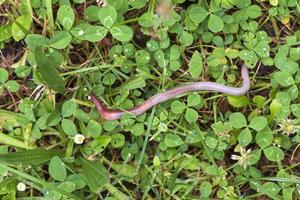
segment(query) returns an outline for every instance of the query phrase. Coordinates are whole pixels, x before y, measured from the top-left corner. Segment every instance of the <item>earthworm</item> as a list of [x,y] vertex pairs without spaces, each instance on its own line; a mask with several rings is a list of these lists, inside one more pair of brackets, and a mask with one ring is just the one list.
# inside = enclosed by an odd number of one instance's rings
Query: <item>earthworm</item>
[[195,91],[201,91],[201,90],[213,92],[218,92],[235,96],[239,96],[245,94],[249,90],[250,86],[250,81],[248,69],[244,64],[241,68],[241,74],[243,82],[241,87],[232,87],[213,82],[195,82],[179,86],[161,93],[156,94],[145,101],[141,104],[134,107],[126,111],[109,109],[103,106],[101,102],[97,98],[94,94],[90,95],[92,101],[95,105],[101,117],[106,120],[115,120],[120,119],[122,115],[126,113],[130,113],[136,116],[140,115],[152,107],[158,104],[166,101],[180,95]]

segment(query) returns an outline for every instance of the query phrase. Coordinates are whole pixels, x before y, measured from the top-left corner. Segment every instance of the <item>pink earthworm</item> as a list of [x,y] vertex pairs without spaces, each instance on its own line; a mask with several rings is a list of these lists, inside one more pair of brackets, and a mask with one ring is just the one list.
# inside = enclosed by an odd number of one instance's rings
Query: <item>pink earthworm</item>
[[166,101],[180,95],[195,91],[205,91],[218,92],[235,96],[239,96],[245,94],[249,90],[250,86],[250,81],[248,69],[246,66],[241,66],[241,74],[243,82],[241,87],[232,87],[213,82],[195,82],[176,87],[172,89],[157,94],[151,97],[145,101],[141,104],[134,107],[126,111],[109,109],[103,106],[101,102],[97,98],[94,94],[90,95],[92,101],[95,105],[101,117],[106,120],[116,120],[121,118],[124,113],[130,113],[136,116],[140,115],[152,107],[158,104]]

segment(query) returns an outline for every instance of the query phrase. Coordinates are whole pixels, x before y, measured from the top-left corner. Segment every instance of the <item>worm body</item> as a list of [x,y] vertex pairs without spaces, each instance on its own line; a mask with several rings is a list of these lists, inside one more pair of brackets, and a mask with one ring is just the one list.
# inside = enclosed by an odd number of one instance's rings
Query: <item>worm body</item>
[[151,97],[147,100],[141,104],[130,109],[126,111],[108,109],[102,105],[102,103],[98,100],[96,96],[92,94],[90,95],[92,101],[95,105],[101,117],[106,120],[116,120],[121,118],[124,113],[131,113],[136,116],[140,115],[152,107],[158,104],[166,101],[175,97],[179,95],[184,94],[195,91],[202,91],[218,92],[231,95],[237,96],[245,94],[249,90],[250,86],[250,80],[248,70],[246,66],[242,66],[241,70],[241,74],[243,82],[241,87],[232,87],[213,82],[195,82],[180,86],[174,88],[161,93],[159,93]]

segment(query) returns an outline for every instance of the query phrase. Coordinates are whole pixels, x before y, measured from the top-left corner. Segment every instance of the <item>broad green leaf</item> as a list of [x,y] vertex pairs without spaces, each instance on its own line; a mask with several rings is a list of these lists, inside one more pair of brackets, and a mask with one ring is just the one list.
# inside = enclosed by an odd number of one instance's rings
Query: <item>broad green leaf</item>
[[126,57],[132,57],[134,55],[135,51],[135,47],[132,43],[128,43],[124,45],[123,48],[123,52]]
[[242,128],[246,126],[247,126],[247,122],[245,117],[242,113],[238,112],[234,113],[232,113],[229,118],[229,121],[232,127],[238,129]]
[[199,160],[199,158],[198,160],[195,156],[191,156],[189,155],[185,157],[181,160],[179,165],[180,167],[181,168],[189,170],[193,170],[194,171],[199,170],[201,164]]
[[189,144],[192,144],[200,142],[202,139],[202,135],[195,131],[193,131],[189,133],[188,134],[186,137],[185,142]]
[[225,54],[228,58],[237,58],[239,55],[239,51],[235,49],[227,48],[226,47]]
[[197,51],[195,51],[188,65],[189,67],[189,71],[193,78],[198,78],[201,73],[203,69],[203,66],[201,54]]
[[297,48],[290,48],[290,53],[289,51],[290,58],[294,61],[299,61],[300,59],[300,47],[295,47]]
[[105,121],[103,125],[104,130],[109,131],[111,131],[115,129],[119,124],[120,123],[116,120],[111,120],[113,121]]
[[295,188],[291,187],[286,187],[288,188],[283,188],[282,191],[283,199],[286,200],[293,200],[293,195],[295,191]]
[[217,147],[218,143],[218,139],[214,138],[216,137],[209,136],[205,138],[205,144],[212,149],[215,149]]
[[153,26],[153,23],[154,25],[156,18],[155,20],[155,16],[154,14],[150,12],[147,12],[143,14],[139,17],[138,22],[142,27],[146,27],[147,28]]
[[19,78],[24,78],[30,75],[31,71],[31,67],[24,65],[25,66],[21,66],[15,69],[15,71],[14,71]]
[[69,100],[67,101],[66,101],[63,103],[61,113],[63,117],[69,117],[73,115],[75,115],[77,109],[77,105],[73,100]]
[[197,121],[199,116],[197,111],[193,110],[195,109],[187,108],[186,111],[185,115],[185,119],[189,122],[192,123]]
[[63,119],[61,123],[63,131],[64,131],[66,135],[73,136],[75,136],[76,132],[77,134],[77,129],[73,121],[72,121],[68,119]]
[[122,42],[126,42],[132,39],[133,35],[133,32],[131,28],[125,25],[115,25],[117,26],[113,26],[110,30],[110,32],[114,38]]
[[273,6],[277,6],[278,4],[278,0],[269,0],[270,4]]
[[105,27],[109,29],[109,28],[113,27],[112,26],[115,22],[117,18],[117,13],[114,7],[113,7],[109,5],[108,6],[102,7],[99,12],[98,15],[98,17],[101,22]]
[[299,67],[298,63],[293,61],[286,61],[286,59],[283,63],[279,64],[276,65],[277,68],[283,71],[287,72],[291,74],[295,74],[298,71]]
[[0,84],[4,83],[8,80],[9,74],[6,69],[2,68],[0,68]]
[[265,155],[266,156],[268,160],[273,161],[279,161],[283,160],[284,156],[284,153],[283,152],[279,147],[275,146],[271,146],[263,150]]
[[135,61],[136,59],[137,64],[141,64],[142,65],[149,63],[149,62],[151,58],[149,53],[147,52],[149,51],[144,50],[140,50],[136,52],[135,57]]
[[298,117],[299,119],[300,117],[300,104],[292,104],[291,106],[291,110],[294,116]]
[[241,108],[247,106],[249,103],[249,101],[247,97],[243,96],[228,96],[227,98],[230,105],[231,105],[236,108]]
[[168,63],[168,61],[165,57],[165,56],[164,52],[160,49],[154,53],[154,58],[158,65],[158,66],[163,68],[167,67]]
[[179,59],[181,54],[180,53],[180,47],[177,45],[172,45],[170,49],[170,60],[175,60]]
[[176,113],[174,114],[179,114],[183,112],[186,107],[186,105],[180,101],[178,100],[176,100],[171,103],[171,108],[172,112]]
[[236,6],[236,1],[238,0],[221,0],[221,6],[226,9],[231,9],[235,4]]
[[112,163],[111,166],[111,168],[119,174],[119,175],[127,177],[132,177],[136,176],[137,172],[136,168],[133,166],[129,164],[118,164]]
[[65,182],[64,182],[58,185],[58,189],[59,188],[69,193],[75,192],[74,191],[76,187],[75,183],[67,181]]
[[211,126],[213,130],[216,133],[214,134],[220,135],[224,135],[222,134],[227,133],[231,131],[232,129],[232,127],[229,122],[221,123],[223,122],[219,121],[217,122],[212,124]]
[[217,176],[219,174],[219,170],[217,166],[215,165],[211,165],[207,167],[206,166],[205,173],[206,173],[210,175]]
[[65,29],[70,30],[72,27],[75,19],[75,15],[73,10],[70,6],[64,5],[62,5],[58,10],[57,14],[57,18],[59,22]]
[[122,86],[123,89],[124,87],[127,91],[139,88],[142,88],[146,86],[145,78],[141,76],[136,76],[132,78]]
[[166,135],[164,141],[165,145],[168,147],[176,147],[181,145],[184,144],[184,143],[181,137],[177,135],[173,134],[170,134],[170,133]]
[[254,96],[252,100],[256,105],[258,108],[263,108],[266,102],[266,97],[264,97],[260,95],[255,95],[257,96]]
[[279,193],[281,189],[280,186],[279,187],[276,183],[272,182],[267,182],[263,184],[264,189],[270,193],[274,195],[278,194]]
[[82,166],[82,171],[84,179],[87,184],[91,190],[91,191],[95,193],[99,193],[103,186],[109,183],[109,175],[106,169],[100,164],[98,162],[94,162],[86,160],[82,158],[79,159],[79,160]]
[[49,46],[54,48],[57,49],[63,49],[65,48],[71,43],[72,37],[70,33],[66,31],[57,31],[54,36],[49,42]]
[[209,18],[208,25],[209,30],[215,33],[222,31],[224,27],[224,24],[222,20],[219,16],[212,14],[211,14]]
[[143,123],[137,123],[134,125],[133,126],[131,130],[131,133],[136,136],[140,136],[141,135],[145,132],[144,125]]
[[257,163],[260,159],[261,155],[261,151],[260,149],[256,149],[256,150],[251,151],[249,161],[251,165],[253,165]]
[[151,51],[157,51],[159,48],[159,43],[156,41],[152,39],[150,39],[146,44],[146,45],[150,52]]
[[87,7],[84,13],[84,14],[88,21],[93,22],[98,21],[98,18],[99,12],[101,8],[97,6],[93,5],[91,5]]
[[91,42],[96,42],[102,40],[106,35],[108,31],[107,29],[101,26],[89,26],[84,32],[84,38],[87,40]]
[[35,50],[38,46],[42,46],[44,47],[48,45],[49,41],[49,39],[42,35],[36,34],[28,34],[25,39],[26,44],[28,48],[32,51],[36,51]]
[[182,31],[180,35],[180,43],[184,46],[186,47],[192,45],[193,41],[193,35],[186,31]]
[[140,9],[144,7],[146,5],[147,1],[148,0],[130,0],[129,2],[132,7],[136,9]]
[[196,6],[192,7],[192,8],[188,10],[188,15],[193,22],[196,23],[201,23],[208,15],[209,14],[207,10],[199,6]]
[[32,20],[30,15],[20,15],[12,25],[12,35],[14,39],[14,40],[19,41],[25,37],[29,32],[31,25]]
[[60,76],[56,68],[56,64],[51,60],[51,58],[44,53],[42,48],[41,47],[37,47],[34,53],[36,61],[38,66],[37,69],[43,79],[43,80],[47,85],[49,87],[55,91],[60,93],[64,93],[65,89],[65,85],[64,81]]
[[260,7],[257,5],[252,5],[248,7],[245,9],[245,11],[249,18],[255,18],[253,19],[257,18],[262,15],[261,7]]
[[193,93],[189,95],[188,94],[187,101],[187,106],[197,106],[201,105],[202,107],[204,100],[198,93]]
[[168,128],[168,127],[165,123],[161,122],[160,122],[158,126],[158,130],[161,132],[167,132]]
[[111,139],[110,144],[113,146],[111,147],[117,148],[122,147],[125,143],[125,136],[123,134],[115,133],[117,134],[113,134],[111,135]]
[[283,106],[277,99],[275,99],[271,102],[270,107],[270,112],[272,117],[275,117],[278,112],[280,111]]
[[89,135],[93,137],[96,137],[100,135],[102,130],[102,127],[97,121],[91,120],[88,123],[87,130]]
[[259,55],[262,58],[268,57],[269,55],[270,48],[267,41],[263,41],[259,42],[255,47],[254,50],[258,56]]
[[257,131],[261,131],[267,126],[268,122],[266,118],[262,116],[260,116],[253,118],[250,122],[249,127]]
[[251,131],[247,128],[245,128],[245,129],[241,131],[237,139],[238,139],[239,144],[244,147],[250,144],[252,140],[252,136]]
[[258,191],[263,194],[267,195],[267,196],[271,198],[269,199],[276,200],[280,200],[282,199],[277,196],[279,195],[274,195],[273,192],[270,192],[263,187],[260,183],[261,182],[259,182],[255,180],[252,180],[251,179],[250,184],[254,185],[251,187],[255,187],[257,191]]
[[280,72],[276,72],[274,75],[275,80],[282,86],[285,87],[293,85],[295,82],[293,78],[290,73],[283,71],[278,71]]
[[289,94],[285,92],[277,92],[276,97],[276,101],[277,99],[279,103],[285,106],[289,106],[291,101]]
[[272,144],[273,140],[273,134],[271,130],[263,130],[259,132],[256,135],[256,140],[255,138],[257,145],[259,145],[262,149]]
[[51,177],[55,180],[60,181],[64,181],[66,179],[67,173],[65,165],[58,156],[54,156],[50,161],[49,166],[49,173]]
[[111,137],[107,135],[101,135],[98,137],[93,139],[97,142],[97,147],[99,150],[97,151],[102,152],[110,142],[111,141]]
[[47,126],[54,126],[58,125],[61,120],[61,115],[60,110],[57,106],[57,108],[54,109],[56,110],[53,110],[47,119],[46,124],[47,122]]
[[[0,199],[3,200],[16,200],[16,194],[14,193],[17,187],[18,182],[17,181],[15,178],[6,178],[3,180],[1,180],[0,185],[0,194],[2,198]],[[12,196],[7,195],[5,194],[8,194],[11,193],[14,195]],[[4,196],[2,195],[6,195],[6,196]],[[10,198],[7,198],[8,197]]]
[[244,50],[243,50],[239,52],[239,57],[243,60],[244,60],[248,67],[253,68],[255,67],[255,64],[258,60],[258,58],[254,51]]
[[169,66],[170,66],[170,70],[175,71],[179,70],[181,66],[181,63],[177,60],[171,60]]
[[210,196],[212,192],[212,188],[213,188],[210,182],[206,181],[203,181],[200,185],[199,189],[202,197],[206,198],[210,198],[208,197]]
[[5,85],[5,86],[7,89],[8,90],[11,92],[17,92],[19,90],[20,86],[15,80],[10,80],[6,82]]
[[83,179],[81,174],[71,174],[67,177],[66,181],[71,182],[75,184],[75,188],[76,190],[84,188],[86,185],[85,181]]
[[77,39],[79,40],[83,40],[87,39],[85,37],[85,31],[91,26],[93,25],[91,25],[86,23],[82,23],[78,25],[70,30],[70,32],[72,35],[73,36]]
[[7,40],[12,37],[12,26],[11,24],[7,24],[5,25],[1,25],[0,28],[0,42]]
[[0,163],[2,164],[21,165],[39,165],[47,162],[54,156],[58,156],[62,155],[62,151],[53,150],[49,150],[37,148],[35,149],[22,151],[6,153],[1,153],[0,156]]

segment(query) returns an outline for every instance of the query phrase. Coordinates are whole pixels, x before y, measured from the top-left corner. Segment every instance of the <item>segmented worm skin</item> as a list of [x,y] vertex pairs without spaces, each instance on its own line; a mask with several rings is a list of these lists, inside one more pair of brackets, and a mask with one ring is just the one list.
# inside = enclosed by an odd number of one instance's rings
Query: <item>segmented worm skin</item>
[[232,87],[213,82],[195,82],[180,86],[174,88],[161,93],[159,93],[151,97],[143,103],[130,109],[126,111],[108,109],[108,108],[104,107],[94,94],[90,95],[92,101],[95,105],[101,117],[106,120],[116,120],[121,118],[124,113],[131,113],[136,116],[140,115],[152,107],[158,104],[166,101],[175,97],[179,95],[184,94],[195,91],[203,91],[218,92],[231,95],[238,96],[245,94],[249,90],[250,86],[250,81],[248,69],[246,66],[241,66],[241,74],[243,82],[241,87]]

